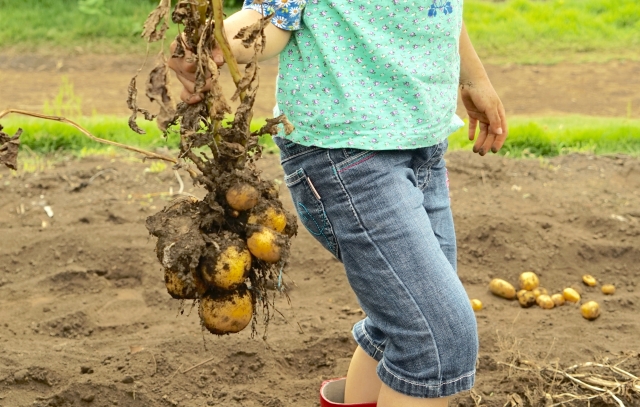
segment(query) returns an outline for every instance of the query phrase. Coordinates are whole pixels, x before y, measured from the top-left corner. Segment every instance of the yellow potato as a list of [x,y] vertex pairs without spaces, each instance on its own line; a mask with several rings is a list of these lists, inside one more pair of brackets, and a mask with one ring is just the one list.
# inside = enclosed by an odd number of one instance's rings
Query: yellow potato
[[229,290],[233,289],[244,282],[248,275],[251,265],[252,260],[250,251],[244,245],[244,243],[238,243],[224,248],[220,251],[214,250],[205,253],[200,262],[198,268],[204,280],[211,285],[225,290]]
[[528,308],[530,307],[536,303],[536,299],[532,291],[523,290],[519,290],[517,294],[518,301],[522,308]]
[[253,209],[247,221],[248,224],[262,225],[281,233],[285,230],[287,223],[286,213],[280,208],[274,205],[263,205],[261,204]]
[[246,183],[237,183],[227,190],[225,195],[227,202],[232,209],[239,211],[245,211],[251,209],[258,203],[260,196],[259,191],[251,185]]
[[602,292],[607,295],[612,295],[615,293],[616,289],[614,285],[610,284],[606,284],[602,286]]
[[582,279],[583,283],[587,285],[588,286],[593,287],[597,285],[597,281],[596,280],[593,276],[589,275],[583,275]]
[[549,295],[543,294],[536,299],[536,302],[541,308],[546,309],[550,309],[554,308],[555,304],[554,302]]
[[582,316],[587,319],[589,320],[593,320],[599,317],[600,315],[600,308],[598,303],[594,301],[590,301],[580,306]]
[[269,228],[263,226],[259,226],[254,229],[247,239],[247,245],[251,253],[257,258],[269,263],[275,263],[279,261],[286,246],[286,240],[285,236]]
[[472,299],[470,300],[472,308],[474,311],[478,311],[482,310],[483,306],[482,302],[480,300],[476,299]]
[[564,305],[565,301],[565,299],[563,295],[558,293],[551,295],[551,298],[554,303],[556,307]]
[[165,269],[164,276],[165,285],[169,294],[176,299],[197,299],[197,294],[196,289],[192,279],[188,275],[168,269]]
[[251,321],[253,314],[253,300],[251,295],[248,290],[242,289],[219,296],[212,296],[206,295],[200,300],[199,309],[199,314],[204,327],[214,334],[220,335],[239,332],[247,326]]
[[539,286],[539,279],[537,275],[533,272],[527,271],[529,272],[524,272],[520,275],[519,280],[519,284],[520,288],[526,290],[531,291]]
[[575,289],[571,288],[565,288],[562,293],[565,300],[569,302],[576,303],[580,301],[580,295]]
[[506,299],[514,299],[516,296],[516,292],[514,287],[509,283],[501,279],[495,278],[490,282],[489,286],[490,292],[496,295]]
[[545,288],[541,287],[537,287],[532,291],[534,296],[536,299],[541,295],[548,295],[548,291]]

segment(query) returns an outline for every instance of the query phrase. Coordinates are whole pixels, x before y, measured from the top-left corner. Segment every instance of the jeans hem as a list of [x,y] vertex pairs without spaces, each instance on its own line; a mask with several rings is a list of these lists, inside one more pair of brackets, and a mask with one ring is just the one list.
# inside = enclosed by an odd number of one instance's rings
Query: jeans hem
[[439,398],[451,396],[461,392],[469,390],[473,387],[475,380],[475,369],[469,372],[452,379],[448,380],[444,378],[438,382],[431,380],[427,381],[418,379],[409,379],[396,372],[392,371],[383,359],[379,364],[377,370],[378,375],[382,382],[397,392],[413,397],[422,398]]
[[364,320],[361,320],[354,325],[352,330],[352,334],[356,342],[367,354],[378,362],[382,360],[384,348],[382,344],[376,344],[366,331],[364,327]]

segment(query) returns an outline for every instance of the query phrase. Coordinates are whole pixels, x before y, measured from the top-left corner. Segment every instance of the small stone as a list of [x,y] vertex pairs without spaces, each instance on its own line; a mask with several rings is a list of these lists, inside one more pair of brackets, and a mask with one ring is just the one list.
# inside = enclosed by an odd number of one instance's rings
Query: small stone
[[27,381],[29,377],[29,374],[27,369],[23,369],[14,373],[14,380],[19,383],[22,383]]
[[93,394],[89,394],[82,397],[81,398],[82,401],[90,403],[90,402],[94,401],[95,397],[95,395]]
[[121,382],[126,384],[130,384],[134,382],[134,381],[133,377],[129,376],[125,376],[122,380]]

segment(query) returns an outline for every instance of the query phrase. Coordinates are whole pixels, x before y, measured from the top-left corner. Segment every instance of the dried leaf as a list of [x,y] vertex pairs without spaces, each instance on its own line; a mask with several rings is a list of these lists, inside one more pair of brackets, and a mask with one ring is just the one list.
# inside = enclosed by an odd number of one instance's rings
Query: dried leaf
[[212,120],[216,121],[224,119],[225,114],[231,113],[231,108],[227,102],[218,79],[219,77],[219,71],[214,61],[208,56],[207,61],[208,70],[211,72],[211,88],[208,97],[208,102],[210,105],[210,116]]
[[246,48],[250,48],[261,35],[265,26],[271,19],[273,15],[272,14],[266,16],[249,26],[244,27],[238,31],[238,32],[234,37],[234,39],[242,39],[242,45]]
[[282,122],[284,126],[285,133],[286,135],[290,135],[295,129],[294,125],[289,121],[287,117],[284,114],[279,117],[282,117]]
[[146,132],[139,127],[136,122],[137,113],[142,113],[147,121],[151,121],[156,117],[147,110],[137,107],[137,98],[136,75],[131,80],[128,87],[128,91],[127,106],[132,112],[129,118],[128,123],[129,127],[134,131],[139,134],[146,134]]
[[4,126],[0,125],[0,163],[6,166],[11,169],[16,170],[18,169],[17,158],[20,142],[19,138],[22,133],[22,129],[18,129],[15,135],[12,137],[2,131],[3,127]]
[[241,93],[251,90],[251,86],[258,78],[259,65],[254,61],[245,65],[245,72],[243,77],[236,86],[236,90],[231,99],[233,101],[237,100]]
[[170,0],[160,0],[159,4],[149,15],[143,26],[143,30],[141,37],[145,38],[149,42],[154,42],[163,39],[165,34],[169,27],[167,23],[167,18],[170,7]]
[[170,96],[167,85],[168,81],[168,70],[166,61],[163,57],[158,64],[150,73],[146,88],[146,95],[151,101],[156,103],[160,106],[160,110],[156,118],[158,127],[164,132],[166,132],[167,127],[174,119],[176,110],[173,102]]

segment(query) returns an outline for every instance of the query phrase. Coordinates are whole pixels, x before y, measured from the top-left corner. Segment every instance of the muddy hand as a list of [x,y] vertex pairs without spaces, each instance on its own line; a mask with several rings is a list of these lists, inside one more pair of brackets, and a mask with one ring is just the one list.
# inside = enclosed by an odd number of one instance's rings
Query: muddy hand
[[[504,108],[500,99],[493,88],[489,81],[479,83],[465,83],[460,85],[461,98],[469,116],[469,140],[476,140],[474,144],[473,151],[483,156],[490,150],[494,153],[497,153],[503,145],[508,135],[508,127]],[[477,138],[475,133],[479,129]]]
[[[188,104],[194,104],[199,102],[203,99],[202,91],[209,91],[211,84],[209,71],[206,73],[207,77],[204,87],[198,92],[195,91],[196,72],[197,68],[195,55],[191,50],[186,48],[182,43],[185,49],[183,57],[171,57],[168,62],[168,66],[175,71],[177,78],[183,84],[183,89],[180,96],[181,100]],[[220,67],[225,63],[220,49],[217,47],[212,50],[213,61]],[[171,54],[173,55],[178,45],[177,40],[173,40],[170,49]]]

